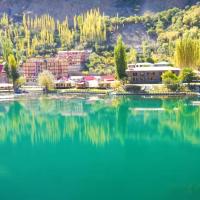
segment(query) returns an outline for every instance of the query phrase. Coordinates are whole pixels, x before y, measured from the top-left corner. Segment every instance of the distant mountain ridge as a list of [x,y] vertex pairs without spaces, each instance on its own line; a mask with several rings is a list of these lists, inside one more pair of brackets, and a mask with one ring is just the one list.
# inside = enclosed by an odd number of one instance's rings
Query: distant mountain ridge
[[48,13],[58,19],[64,19],[67,15],[71,20],[74,15],[82,13],[92,8],[99,8],[101,12],[103,12],[107,15],[113,16],[117,14],[117,13],[121,16],[126,16],[133,15],[137,13],[142,14],[147,11],[151,11],[153,12],[165,10],[174,7],[178,7],[182,8],[188,5],[195,4],[199,0],[41,0],[0,0],[0,13],[6,12],[13,16],[21,15],[22,13],[27,12],[31,13],[34,15],[41,15],[45,13]]

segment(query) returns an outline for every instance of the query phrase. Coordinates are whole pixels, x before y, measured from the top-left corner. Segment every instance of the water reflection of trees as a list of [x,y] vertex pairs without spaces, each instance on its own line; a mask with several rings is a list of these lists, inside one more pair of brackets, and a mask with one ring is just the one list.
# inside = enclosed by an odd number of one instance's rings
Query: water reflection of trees
[[43,142],[57,143],[69,138],[74,138],[78,139],[82,142],[90,142],[96,145],[102,145],[110,142],[116,140],[123,143],[127,140],[142,140],[151,141],[158,140],[184,142],[195,144],[200,144],[200,106],[195,106],[191,105],[192,99],[150,99],[122,98],[113,98],[115,99],[97,100],[93,101],[82,99],[71,99],[53,100],[45,99],[26,101],[22,101],[3,104],[0,104],[0,142],[10,142],[15,143],[26,140],[33,144]]

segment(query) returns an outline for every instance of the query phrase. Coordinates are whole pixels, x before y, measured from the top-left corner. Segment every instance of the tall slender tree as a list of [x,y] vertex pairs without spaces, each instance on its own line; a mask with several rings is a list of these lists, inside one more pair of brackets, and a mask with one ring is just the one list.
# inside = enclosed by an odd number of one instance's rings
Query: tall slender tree
[[115,72],[116,70],[116,76],[118,80],[120,80],[126,77],[126,70],[127,66],[126,51],[125,46],[122,40],[122,38],[120,35],[117,41],[117,43],[114,50],[115,65],[116,69]]
[[12,79],[14,90],[18,89],[17,88],[17,86],[16,82],[19,77],[19,74],[17,68],[17,62],[14,55],[12,54],[11,53],[8,57],[8,64],[10,72],[10,78]]
[[130,63],[135,63],[137,60],[137,53],[136,49],[132,48],[131,47],[130,51],[127,56],[127,62]]
[[188,67],[193,68],[198,68],[200,64],[200,41],[197,39],[192,39],[188,37],[184,38],[182,38],[177,41],[176,44],[174,58],[175,64],[179,67],[184,68]]

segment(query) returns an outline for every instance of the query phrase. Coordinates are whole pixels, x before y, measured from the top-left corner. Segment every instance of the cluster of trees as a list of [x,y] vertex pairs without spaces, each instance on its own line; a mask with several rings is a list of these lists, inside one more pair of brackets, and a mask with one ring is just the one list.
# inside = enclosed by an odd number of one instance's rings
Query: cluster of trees
[[24,49],[26,53],[25,55],[27,56],[36,55],[42,50],[47,49],[52,49],[54,46],[54,39],[55,23],[53,18],[48,15],[46,15],[39,17],[31,18],[28,16],[24,15],[23,17],[22,30],[21,39],[22,37],[22,42],[24,45]]
[[[140,27],[145,27],[147,33],[152,39],[156,40],[156,44],[152,43],[148,39],[148,50],[150,53],[152,60],[167,60],[171,61],[171,58],[174,54],[176,44],[176,40],[182,37],[188,37],[194,39],[200,37],[200,19],[199,15],[200,11],[200,7],[199,4],[192,6],[184,9],[174,8],[164,11],[156,13],[152,13],[148,12],[141,16],[117,17],[109,18],[109,24],[113,32],[120,26],[122,30],[124,26],[129,25],[133,25],[137,24],[142,26]],[[144,57],[144,61],[148,58]]]
[[88,72],[90,72],[92,74],[98,74],[102,75],[109,74],[114,74],[115,72],[115,67],[114,55],[112,51],[111,52],[107,51],[104,51],[100,52],[94,52],[90,55],[89,60],[87,64]]
[[[123,73],[124,74],[127,67],[127,63],[133,63],[137,62],[138,58],[138,54],[135,48],[127,48],[127,46],[123,43],[122,38],[123,37],[119,36],[116,44],[115,47],[108,50],[104,48],[105,49],[99,49],[95,48],[93,53],[90,55],[89,60],[87,64],[87,70],[91,73],[103,75],[108,74],[115,74],[117,78],[121,77],[117,72],[116,74],[116,70],[119,71],[121,66],[122,65],[117,63],[122,61],[121,60],[121,58],[116,57],[121,56],[121,52],[123,53],[122,57],[123,61],[122,62],[126,63],[123,68]],[[125,78],[124,75],[122,75],[122,79]],[[117,70],[116,66],[118,66],[118,70]],[[121,48],[123,48],[122,52]]]
[[193,39],[198,38],[200,37],[200,27],[199,20],[200,6],[198,5],[194,5],[196,6],[188,7],[182,10],[180,9],[174,8],[167,11],[164,11],[154,16],[152,16],[152,18],[157,20],[152,20],[152,26],[147,26],[147,31],[150,36],[155,36],[155,37],[157,41],[157,46],[155,50],[155,54],[162,59],[166,59],[170,60],[173,55],[174,55],[176,44],[176,42],[180,37],[185,38],[189,38]]
[[162,80],[163,82],[169,90],[174,91],[180,90],[181,89],[181,85],[184,83],[190,84],[192,81],[196,79],[196,75],[192,69],[190,68],[184,68],[181,72],[179,76],[178,76],[174,73],[170,71],[165,72],[162,76]]
[[25,77],[21,76],[20,77],[19,68],[18,70],[19,66],[19,65],[15,56],[13,55],[15,54],[9,54],[7,58],[6,57],[7,61],[4,67],[5,67],[5,71],[7,75],[8,79],[10,79],[12,82],[15,93],[16,92],[20,86],[26,83],[26,81]]
[[183,37],[177,40],[176,41],[175,50],[173,59],[176,66],[181,68],[182,70],[180,75],[178,76],[170,71],[163,74],[162,77],[163,82],[167,87],[169,89],[174,91],[175,90],[179,90],[182,83],[186,83],[190,84],[191,82],[197,78],[194,72],[195,69],[199,70],[200,66],[200,40],[198,39],[191,39],[193,38],[186,36],[188,37]]
[[67,18],[61,23],[58,21],[57,24],[58,36],[59,36],[61,48],[65,49],[69,49],[73,47],[73,45],[75,37],[75,31],[70,29],[69,26],[69,24]]
[[107,28],[106,25],[106,19],[104,15],[101,15],[100,11],[98,9],[96,10],[91,10],[82,15],[74,17],[74,30],[80,33],[80,42],[84,43],[84,42],[99,43],[106,41]]
[[106,41],[107,36],[107,32],[106,17],[102,15],[98,9],[94,9],[89,11],[82,15],[74,17],[74,24],[69,25],[68,19],[67,18],[63,21],[56,20],[52,17],[48,15],[39,16],[32,17],[28,15],[24,15],[21,23],[15,22],[5,13],[0,20],[0,39],[2,55],[5,47],[2,43],[6,44],[6,48],[11,51],[15,50],[15,54],[19,54],[19,57],[25,57],[41,55],[47,55],[54,54],[58,48],[65,50],[70,49],[76,46],[80,45],[83,49],[85,45],[91,47],[91,45],[97,44]]

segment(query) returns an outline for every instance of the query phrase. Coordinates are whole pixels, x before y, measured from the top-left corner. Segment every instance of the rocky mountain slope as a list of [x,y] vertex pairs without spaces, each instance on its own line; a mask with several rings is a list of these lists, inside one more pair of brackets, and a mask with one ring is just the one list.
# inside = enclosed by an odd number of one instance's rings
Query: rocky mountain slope
[[182,8],[193,3],[197,2],[197,0],[41,0],[0,0],[0,13],[6,12],[13,16],[20,15],[24,12],[28,12],[34,15],[40,15],[46,13],[48,13],[56,18],[61,19],[65,18],[66,14],[71,20],[75,14],[79,14],[84,12],[89,9],[94,8],[98,8],[107,15],[114,16],[118,13],[121,16],[125,16],[132,15],[136,13],[142,14],[147,11],[159,11],[167,9],[173,7],[180,7]]

